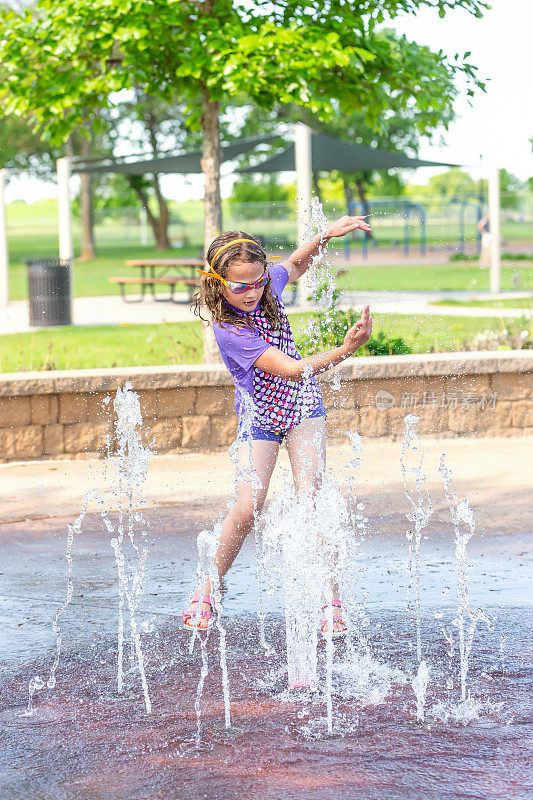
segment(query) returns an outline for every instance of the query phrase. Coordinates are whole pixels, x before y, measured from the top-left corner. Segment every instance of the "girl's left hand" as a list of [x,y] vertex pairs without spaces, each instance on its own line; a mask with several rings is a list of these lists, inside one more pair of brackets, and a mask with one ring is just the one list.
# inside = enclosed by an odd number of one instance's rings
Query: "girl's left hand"
[[343,236],[356,229],[360,229],[368,232],[372,230],[370,225],[365,221],[365,217],[361,216],[350,216],[346,215],[328,225],[328,233],[333,237],[338,237]]

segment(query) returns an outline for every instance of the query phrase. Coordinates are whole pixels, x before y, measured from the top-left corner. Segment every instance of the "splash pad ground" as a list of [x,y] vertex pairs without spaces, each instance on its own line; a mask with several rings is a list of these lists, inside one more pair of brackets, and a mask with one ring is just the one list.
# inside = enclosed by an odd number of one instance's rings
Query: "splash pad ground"
[[[421,551],[422,642],[430,670],[424,723],[416,722],[416,700],[410,682],[413,657],[413,622],[405,607],[407,577],[406,506],[399,469],[399,442],[366,442],[356,488],[369,521],[364,553],[368,657],[361,656],[357,673],[337,640],[333,690],[333,736],[327,735],[323,693],[287,692],[284,624],[280,594],[268,599],[266,634],[276,653],[267,659],[259,643],[257,618],[258,598],[253,540],[246,543],[228,579],[224,598],[232,724],[225,729],[217,631],[208,641],[209,670],[200,704],[200,730],[195,705],[201,661],[197,646],[191,656],[179,619],[196,565],[196,534],[220,514],[231,482],[231,466],[226,455],[153,457],[145,494],[160,504],[146,509],[151,539],[145,591],[138,612],[153,714],[145,713],[138,673],[126,664],[124,694],[116,694],[117,579],[113,552],[99,516],[91,508],[73,545],[73,599],[62,620],[63,646],[55,690],[44,688],[34,695],[35,714],[25,717],[29,678],[39,674],[45,681],[53,659],[55,642],[50,622],[65,596],[66,573],[65,556],[66,525],[79,513],[83,492],[100,481],[101,464],[63,461],[2,467],[3,520],[1,526],[0,798],[151,800],[335,798],[525,798],[532,795],[526,745],[531,732],[530,563],[526,551],[530,539],[532,448],[528,439],[464,439],[422,442],[435,512]],[[468,545],[470,605],[482,605],[494,620],[493,631],[480,624],[475,636],[468,677],[471,704],[457,713],[457,669],[443,632],[455,614],[453,540],[448,511],[437,474],[438,458],[445,451],[459,497],[468,497],[476,513],[477,533]],[[347,448],[333,447],[328,455],[334,468],[348,460]],[[211,482],[202,480],[208,463]]]

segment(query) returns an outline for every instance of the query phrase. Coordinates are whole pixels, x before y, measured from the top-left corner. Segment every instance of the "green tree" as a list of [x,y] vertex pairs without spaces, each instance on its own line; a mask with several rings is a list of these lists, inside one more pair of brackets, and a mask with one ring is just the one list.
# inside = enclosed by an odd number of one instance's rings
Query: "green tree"
[[524,185],[519,178],[504,168],[500,169],[500,180],[501,202],[502,208],[515,210],[519,207],[520,201],[520,192]]
[[476,197],[479,192],[479,183],[476,183],[468,173],[457,167],[453,167],[444,172],[432,176],[428,182],[428,193],[431,195],[438,195],[450,201],[456,201]]
[[[235,181],[232,191],[230,201],[241,206],[240,211],[242,218],[254,218],[256,211],[252,208],[247,210],[247,204],[264,203],[265,207],[263,214],[269,215],[268,208],[268,204],[279,202],[288,202],[290,199],[290,193],[287,187],[278,183],[276,175],[271,174],[265,178],[250,177],[242,178]],[[272,206],[271,214],[278,214]]]
[[60,149],[52,146],[41,136],[35,118],[10,114],[0,115],[0,168],[20,168],[40,177],[49,178],[55,170],[54,160]]
[[[433,74],[435,91],[421,100],[437,116],[452,103],[454,94],[439,84],[441,75],[464,75],[471,95],[477,83],[475,68],[464,58],[449,59],[426,48],[414,47],[406,38],[392,39],[380,26],[399,13],[435,5],[435,0],[364,0],[355,4],[337,0],[286,0],[275,5],[258,0],[242,3],[237,0],[118,0],[39,0],[28,12],[7,12],[0,20],[0,97],[9,112],[33,113],[52,141],[62,143],[71,131],[89,119],[96,126],[102,121],[99,109],[110,105],[112,93],[131,88],[167,102],[187,102],[190,126],[202,129],[202,167],[205,178],[205,244],[222,228],[220,193],[220,107],[243,95],[263,108],[294,103],[307,109],[316,119],[329,120],[337,108],[348,114],[363,112],[366,125],[377,127],[382,113],[401,110],[417,102],[420,84]],[[488,5],[482,0],[438,0],[437,6],[442,17],[450,8],[462,8],[479,17]]]

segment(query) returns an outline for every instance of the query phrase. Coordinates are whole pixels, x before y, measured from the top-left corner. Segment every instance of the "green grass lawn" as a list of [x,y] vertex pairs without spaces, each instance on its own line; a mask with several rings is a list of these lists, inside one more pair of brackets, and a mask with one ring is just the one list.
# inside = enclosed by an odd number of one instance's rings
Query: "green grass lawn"
[[473,307],[508,308],[512,308],[533,309],[533,296],[522,298],[510,298],[479,300],[462,300],[446,299],[430,304],[436,306],[444,305],[449,306],[466,307],[464,306]]
[[[355,290],[400,291],[453,291],[458,290],[489,291],[489,272],[471,264],[451,263],[437,266],[362,266],[351,270],[338,280],[339,288]],[[136,258],[176,258],[179,252],[175,250],[159,251],[149,247],[114,245],[109,243],[98,258],[87,262],[76,261],[74,273],[74,291],[76,296],[93,296],[118,294],[117,287],[109,283],[108,278],[113,275],[138,275],[138,270],[125,266],[124,260]],[[533,265],[516,264],[502,267],[502,290],[533,290]],[[26,264],[12,263],[10,270],[10,296],[12,300],[23,300],[27,295]],[[42,246],[32,246],[29,258],[38,254],[52,256],[52,249],[48,250]],[[187,257],[198,257],[197,247],[180,248],[179,255]]]
[[[4,372],[146,366],[201,363],[202,343],[201,322],[190,322],[153,325],[136,325],[51,328],[28,333],[0,335],[0,371]],[[374,335],[383,330],[390,337],[400,336],[417,352],[445,351],[459,349],[465,340],[469,340],[480,331],[501,328],[503,321],[493,318],[477,318],[376,314],[374,318]],[[297,340],[305,326],[306,313],[291,314],[291,323]]]
[[[347,290],[402,291],[489,291],[489,271],[470,264],[450,263],[451,264],[424,266],[407,265],[395,266],[362,266],[351,270],[338,280],[338,288]],[[501,286],[503,290],[519,289],[525,291],[533,290],[533,266],[516,265],[501,268]]]

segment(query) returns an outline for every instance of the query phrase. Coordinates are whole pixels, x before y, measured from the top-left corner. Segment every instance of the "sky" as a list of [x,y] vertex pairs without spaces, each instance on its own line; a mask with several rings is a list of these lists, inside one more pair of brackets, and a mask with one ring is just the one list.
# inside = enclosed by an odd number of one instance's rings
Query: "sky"
[[[533,175],[532,147],[528,140],[533,136],[533,102],[531,58],[531,32],[533,24],[533,0],[493,0],[492,7],[480,21],[459,9],[448,14],[442,21],[432,9],[426,9],[415,15],[405,15],[395,20],[394,27],[410,39],[450,55],[471,51],[470,62],[478,66],[480,78],[487,81],[487,93],[477,92],[470,105],[465,94],[456,100],[456,119],[447,132],[443,132],[444,144],[423,142],[420,151],[421,158],[464,165],[475,179],[486,176],[490,167],[496,165],[505,168],[523,180]],[[203,176],[172,176],[162,177],[162,186],[167,198],[176,200],[201,199],[203,195]],[[56,195],[54,184],[23,177],[12,181],[6,192],[7,202],[20,198],[36,200]],[[439,170],[424,168],[411,173],[409,182],[424,184]],[[222,166],[222,196],[230,194],[233,179],[227,175],[230,165]],[[281,179],[290,180],[295,177],[289,173],[280,175]]]

